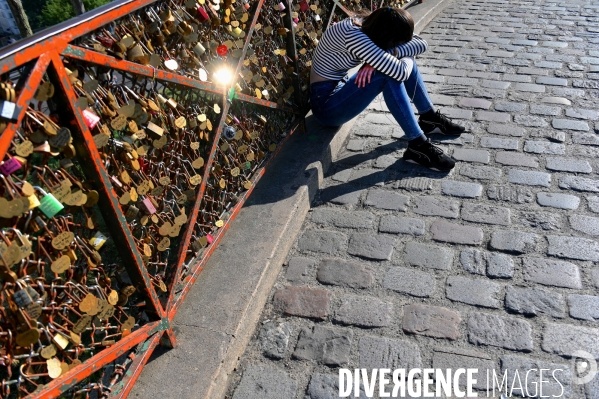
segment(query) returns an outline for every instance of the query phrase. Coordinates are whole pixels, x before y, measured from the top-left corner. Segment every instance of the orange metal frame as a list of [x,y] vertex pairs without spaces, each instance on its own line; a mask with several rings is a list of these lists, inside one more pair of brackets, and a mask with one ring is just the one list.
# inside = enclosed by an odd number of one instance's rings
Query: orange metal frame
[[[170,283],[170,295],[166,304],[161,303],[146,271],[142,259],[127,225],[116,194],[90,132],[78,107],[71,102],[69,112],[76,117],[70,121],[70,128],[78,142],[83,144],[81,154],[89,161],[85,173],[95,178],[101,199],[101,208],[114,239],[126,244],[130,261],[126,267],[129,274],[143,289],[142,293],[158,320],[147,324],[112,346],[103,350],[82,364],[38,390],[31,396],[38,398],[51,398],[60,396],[92,374],[134,348],[138,345],[137,354],[123,379],[113,387],[112,395],[120,398],[128,395],[154,348],[159,344],[174,346],[176,342],[170,325],[179,307],[209,258],[257,183],[280,148],[276,150],[268,162],[254,173],[251,190],[246,191],[231,211],[231,215],[224,225],[215,235],[215,241],[194,264],[188,265],[189,271],[181,291],[175,294],[173,288],[180,275],[189,245],[210,170],[215,157],[220,137],[230,105],[230,101],[225,101],[217,131],[212,140],[211,150],[198,196],[192,209],[179,252],[178,261]],[[119,0],[86,14],[77,20],[65,23],[0,50],[0,75],[30,63],[34,65],[16,101],[25,111],[46,73],[59,83],[57,88],[71,100],[77,97],[66,72],[62,57],[80,60],[121,71],[174,83],[187,87],[225,96],[222,87],[192,79],[184,76],[121,60],[71,44],[72,40],[152,3],[157,0]],[[301,124],[301,119],[295,109],[239,93],[235,100],[297,114],[297,121],[286,137],[290,136]],[[25,115],[23,110],[16,123],[10,123],[0,137],[0,156],[4,157]],[[264,0],[259,0],[235,75],[238,75]]]
[[[258,181],[279,151],[281,146],[275,150],[268,162],[255,172],[251,182],[253,187],[245,192],[230,212],[231,216],[214,236],[214,241],[203,254],[201,258],[186,266],[188,270],[181,290],[175,294],[175,284],[181,280],[181,275],[211,169],[231,102],[224,101],[220,122],[213,138],[200,189],[190,214],[186,230],[179,249],[177,262],[169,280],[169,296],[166,303],[161,303],[148,274],[119,204],[118,198],[90,132],[79,109],[72,101],[77,97],[65,69],[62,57],[78,60],[141,76],[149,77],[226,97],[222,87],[177,74],[122,60],[72,44],[73,40],[158,0],[118,0],[109,4],[7,47],[0,51],[0,75],[28,65],[33,65],[16,103],[25,110],[35,94],[37,88],[46,74],[57,84],[56,88],[70,100],[68,114],[75,117],[68,122],[74,137],[81,147],[76,150],[90,161],[83,165],[85,174],[95,180],[101,198],[100,205],[113,238],[126,245],[126,269],[132,279],[141,290],[156,321],[150,322],[112,346],[101,351],[87,361],[35,392],[31,397],[42,398],[58,397],[107,364],[112,362],[137,346],[137,354],[124,378],[113,387],[112,395],[119,398],[127,396],[155,347],[160,344],[172,347],[177,344],[170,325],[191,287],[203,269],[208,259],[230,226]],[[296,115],[295,120],[283,141],[302,126],[303,118],[299,110],[243,94],[237,94],[235,101],[240,101]],[[16,123],[10,123],[0,138],[0,157],[5,156],[24,116],[23,110]],[[255,27],[265,0],[259,0],[234,75],[238,76]],[[289,12],[284,22],[291,33],[287,38],[287,53],[297,69],[297,60],[294,25]],[[296,75],[295,81],[296,95],[300,96],[300,83]],[[303,104],[302,98],[296,97],[296,104]],[[288,6],[292,5],[290,0],[285,0]]]

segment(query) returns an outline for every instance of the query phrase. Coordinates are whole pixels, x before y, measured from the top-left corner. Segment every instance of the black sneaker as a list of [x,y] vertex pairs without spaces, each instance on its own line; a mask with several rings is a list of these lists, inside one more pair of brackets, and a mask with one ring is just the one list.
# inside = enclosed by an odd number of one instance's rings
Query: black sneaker
[[420,145],[413,145],[409,144],[403,155],[404,161],[421,165],[435,171],[446,172],[452,170],[455,165],[455,160],[451,157],[445,154],[441,148],[435,146],[428,140]]
[[465,128],[457,124],[452,122],[450,118],[442,114],[438,111],[431,117],[426,118],[422,114],[420,117],[418,123],[420,127],[423,131],[425,135],[439,133],[443,135],[452,136],[458,136],[462,134],[465,130]]

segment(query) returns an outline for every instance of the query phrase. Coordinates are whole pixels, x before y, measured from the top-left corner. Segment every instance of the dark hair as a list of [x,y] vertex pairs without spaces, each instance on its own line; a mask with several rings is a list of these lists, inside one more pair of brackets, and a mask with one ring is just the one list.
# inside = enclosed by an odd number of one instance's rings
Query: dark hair
[[414,28],[414,22],[410,14],[402,8],[384,7],[378,9],[371,13],[363,19],[361,24],[363,32],[379,47],[384,50],[388,50],[401,44],[412,40]]

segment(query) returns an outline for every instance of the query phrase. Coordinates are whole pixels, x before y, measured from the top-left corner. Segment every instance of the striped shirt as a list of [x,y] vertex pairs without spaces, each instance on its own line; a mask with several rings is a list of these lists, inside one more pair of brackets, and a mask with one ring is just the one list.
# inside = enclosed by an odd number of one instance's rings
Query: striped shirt
[[379,71],[399,81],[404,81],[410,76],[413,65],[412,57],[426,51],[428,46],[425,40],[414,34],[412,40],[397,47],[397,56],[391,54],[375,45],[367,35],[362,32],[361,27],[354,25],[350,17],[332,26],[326,30],[318,44],[313,58],[312,69],[321,77],[332,80],[342,80],[349,70],[364,62],[370,65]]

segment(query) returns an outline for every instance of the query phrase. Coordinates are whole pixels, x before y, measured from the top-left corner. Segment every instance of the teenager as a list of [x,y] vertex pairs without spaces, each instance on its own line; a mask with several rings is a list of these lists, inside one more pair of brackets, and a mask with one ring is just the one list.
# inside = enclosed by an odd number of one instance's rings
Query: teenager
[[[310,101],[314,117],[323,125],[339,126],[361,113],[381,92],[388,108],[405,133],[409,145],[402,158],[407,162],[416,163],[436,171],[450,171],[455,165],[455,160],[429,141],[426,135],[437,133],[449,136],[459,136],[466,129],[454,123],[446,116],[435,110],[413,57],[427,50],[427,42],[413,33],[414,21],[408,12],[399,8],[385,7],[377,10],[364,17],[351,17],[331,26],[326,30],[318,44],[313,59],[310,80]],[[348,71],[361,63],[365,65],[350,78]],[[414,103],[420,115],[418,121],[413,113],[410,102]]]

